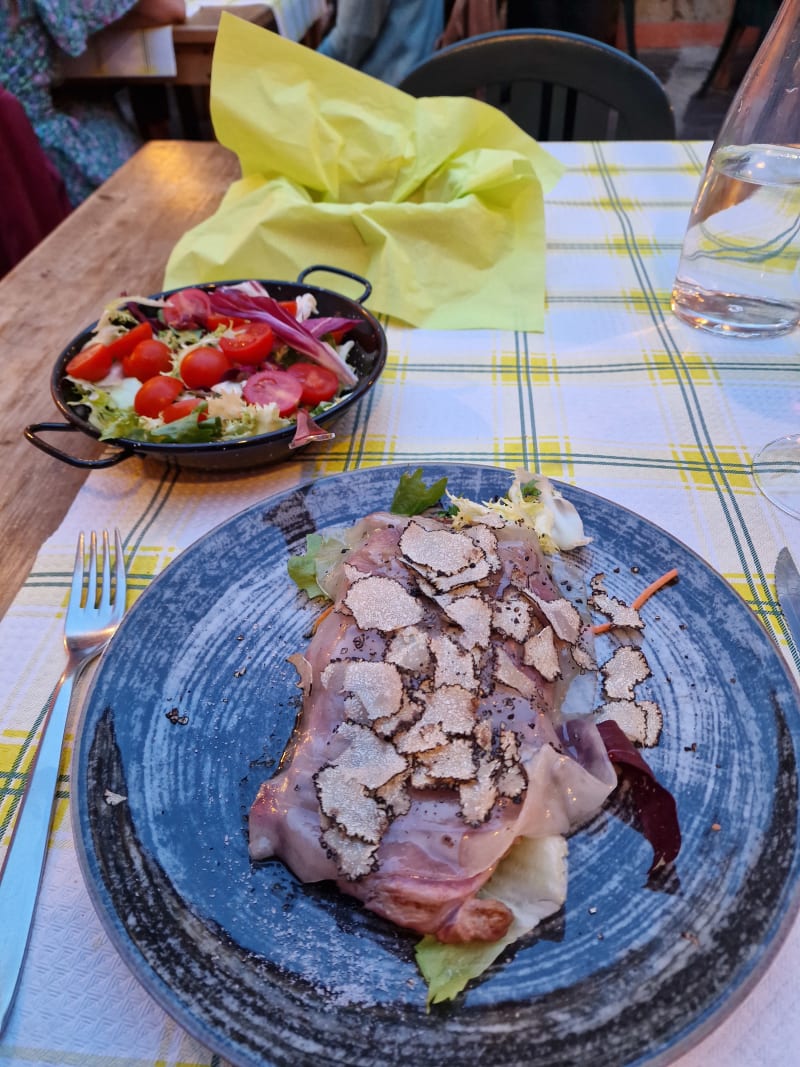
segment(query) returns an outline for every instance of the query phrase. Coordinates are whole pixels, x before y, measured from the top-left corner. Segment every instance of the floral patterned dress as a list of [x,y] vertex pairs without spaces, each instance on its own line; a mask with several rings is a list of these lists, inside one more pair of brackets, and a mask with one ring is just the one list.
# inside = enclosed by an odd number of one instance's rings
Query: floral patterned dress
[[54,104],[53,88],[58,58],[61,53],[75,56],[86,50],[88,37],[119,18],[134,6],[134,0],[0,0],[0,84],[17,97],[24,108],[45,151],[63,177],[71,203],[76,205],[105,180],[139,147],[139,137],[124,121],[112,102],[72,99]]

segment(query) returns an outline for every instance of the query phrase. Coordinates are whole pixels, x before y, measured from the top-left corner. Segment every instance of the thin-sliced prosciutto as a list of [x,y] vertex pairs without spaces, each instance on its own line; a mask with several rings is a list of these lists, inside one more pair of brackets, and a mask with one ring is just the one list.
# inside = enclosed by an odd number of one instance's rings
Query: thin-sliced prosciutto
[[[367,517],[349,534],[349,547],[324,581],[334,607],[321,621],[305,653],[292,656],[305,698],[297,729],[277,775],[262,784],[248,817],[251,858],[280,857],[302,882],[329,880],[391,922],[451,944],[504,937],[513,919],[508,907],[482,889],[517,839],[565,834],[598,811],[616,784],[617,778],[593,720],[561,711],[567,693],[593,663],[585,621],[553,583],[534,531],[489,514],[457,530],[447,518],[377,513]],[[593,690],[581,709],[590,717]]]

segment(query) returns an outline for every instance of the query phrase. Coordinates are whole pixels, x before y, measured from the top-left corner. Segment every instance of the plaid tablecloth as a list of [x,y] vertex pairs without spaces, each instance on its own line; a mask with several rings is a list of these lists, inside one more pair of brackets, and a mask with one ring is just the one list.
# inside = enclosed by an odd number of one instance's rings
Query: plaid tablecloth
[[[629,507],[683,539],[740,591],[798,670],[800,650],[789,643],[772,587],[775,556],[785,543],[800,560],[800,524],[766,502],[752,482],[750,458],[766,441],[800,427],[800,364],[797,333],[769,343],[720,340],[682,325],[669,312],[669,294],[690,206],[709,146],[698,142],[549,145],[567,165],[567,173],[546,200],[548,310],[544,333],[523,335],[493,331],[438,333],[388,326],[389,359],[381,382],[339,425],[337,438],[325,452],[290,464],[236,475],[180,474],[135,460],[90,476],[58,531],[42,547],[34,567],[0,628],[0,845],[6,847],[44,705],[60,667],[63,618],[76,535],[82,529],[118,526],[123,533],[134,595],[200,535],[251,503],[310,478],[371,465],[449,460],[537,468]],[[81,880],[68,817],[72,732],[64,754],[55,825],[27,962],[13,1017],[0,1046],[0,1065],[218,1065],[220,1061],[182,1032],[138,985],[107,939]],[[800,1040],[800,930],[795,930],[758,986],[714,1033],[679,1061],[680,1067],[774,1065],[796,1060]]]

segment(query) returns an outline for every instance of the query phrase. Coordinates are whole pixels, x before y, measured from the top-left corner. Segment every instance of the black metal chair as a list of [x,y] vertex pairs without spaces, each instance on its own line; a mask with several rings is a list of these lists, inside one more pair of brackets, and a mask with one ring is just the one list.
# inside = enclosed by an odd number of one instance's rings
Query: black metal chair
[[415,97],[448,95],[477,97],[501,109],[529,134],[542,141],[675,139],[676,134],[675,117],[663,85],[648,68],[622,51],[597,40],[564,31],[522,29],[474,36],[443,49],[409,73],[399,87]]
[[780,5],[780,0],[735,0],[724,38],[711,68],[696,95],[702,99],[711,88],[725,90],[730,88],[732,78],[731,67],[739,43],[746,29],[750,27],[757,28],[758,32],[757,39],[753,46],[752,55],[764,39],[771,26]]

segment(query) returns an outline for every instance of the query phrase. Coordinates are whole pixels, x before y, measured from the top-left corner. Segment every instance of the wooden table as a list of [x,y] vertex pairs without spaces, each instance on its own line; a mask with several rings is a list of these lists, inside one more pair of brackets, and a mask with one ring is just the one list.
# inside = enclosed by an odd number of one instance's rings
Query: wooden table
[[[0,487],[0,511],[3,527],[3,550],[0,556],[0,614],[4,613],[22,583],[43,540],[57,527],[87,474],[33,448],[23,437],[24,426],[38,421],[60,421],[49,392],[50,373],[61,350],[84,326],[96,319],[105,304],[123,291],[146,294],[160,290],[167,258],[179,236],[214,211],[229,184],[239,176],[237,157],[216,143],[152,141],[142,149],[11,272],[0,281],[0,387],[6,400],[0,412],[0,439],[3,443],[3,478]],[[60,435],[58,444],[76,448],[85,441],[91,455],[101,450],[81,434]]]
[[[172,96],[179,119],[178,136],[190,140],[214,139],[210,124],[210,87],[214,51],[222,7],[206,7],[197,12],[183,23],[172,26],[172,35],[175,58],[175,75],[155,74],[121,77],[116,75],[79,73],[67,66],[63,68],[61,83],[65,88],[82,90],[102,84],[112,91],[128,90],[136,123],[143,140],[171,136],[171,122],[168,98]],[[279,32],[274,12],[267,4],[255,1],[250,4],[245,4],[229,9],[231,14],[273,32]],[[311,48],[317,48],[327,26],[327,19],[320,19],[307,28],[300,42]],[[112,26],[106,33],[118,33]]]
[[[210,86],[213,52],[219,25],[220,9],[202,9],[185,23],[173,26],[172,30],[176,61],[176,75],[169,83],[184,86]],[[254,24],[275,31],[277,27],[272,9],[262,4],[256,3],[231,9],[233,14]]]

